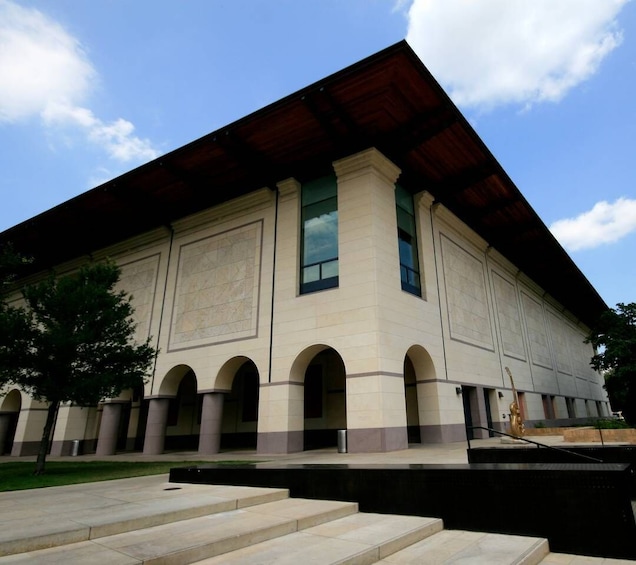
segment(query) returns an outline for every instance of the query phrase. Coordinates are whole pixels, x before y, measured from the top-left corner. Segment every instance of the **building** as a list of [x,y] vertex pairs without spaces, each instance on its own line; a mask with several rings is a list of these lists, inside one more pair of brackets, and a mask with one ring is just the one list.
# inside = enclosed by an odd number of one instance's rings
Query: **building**
[[[405,42],[401,42],[273,104],[0,234],[0,243],[10,241],[25,255],[32,256],[31,281],[51,269],[63,274],[90,260],[112,257],[122,268],[122,287],[133,294],[139,338],[151,337],[161,352],[144,390],[129,391],[94,408],[67,406],[59,411],[51,453],[68,454],[75,439],[83,450],[111,454],[117,449],[141,449],[152,454],[175,448],[214,452],[221,446],[252,446],[262,453],[283,453],[336,443],[336,430],[347,429],[350,452],[388,451],[406,448],[409,442],[447,442],[465,439],[468,425],[505,429],[513,390],[505,368],[512,370],[525,422],[570,423],[610,413],[601,377],[588,366],[593,350],[583,342],[591,323],[607,306],[555,239],[455,106]],[[44,408],[16,389],[0,396],[0,428],[5,450],[15,455],[35,453],[45,417]],[[468,430],[481,438],[487,430]]]

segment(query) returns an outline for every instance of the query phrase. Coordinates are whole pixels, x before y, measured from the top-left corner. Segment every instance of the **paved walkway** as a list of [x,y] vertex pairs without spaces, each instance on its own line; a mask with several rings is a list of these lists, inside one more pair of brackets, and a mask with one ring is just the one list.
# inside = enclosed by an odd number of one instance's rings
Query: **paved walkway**
[[[252,461],[284,461],[292,463],[335,464],[349,463],[354,464],[410,463],[425,464],[467,464],[467,441],[442,444],[410,444],[409,449],[384,453],[338,453],[335,447],[289,454],[257,454],[255,450],[227,450],[215,455],[201,455],[194,451],[173,451],[158,455],[147,455],[137,452],[120,453],[115,455],[99,457],[93,454],[76,456],[74,460],[95,461],[99,460],[120,461],[206,461],[210,462],[231,460]],[[564,443],[562,436],[530,436],[528,439],[552,446],[566,448],[573,445]],[[499,437],[479,440],[470,440],[471,447],[507,447]],[[35,456],[14,457],[10,456],[0,456],[0,462],[36,460]],[[70,456],[48,456],[47,461],[69,460]],[[575,444],[578,445],[601,445],[597,444]]]

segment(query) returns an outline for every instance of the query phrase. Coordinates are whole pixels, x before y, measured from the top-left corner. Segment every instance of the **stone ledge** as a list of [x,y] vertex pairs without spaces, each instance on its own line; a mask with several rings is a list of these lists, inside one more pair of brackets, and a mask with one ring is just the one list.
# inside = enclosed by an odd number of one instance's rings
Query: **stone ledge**
[[601,437],[603,442],[614,442],[632,444],[636,444],[636,429],[631,428],[621,429],[599,429],[591,427],[586,427],[582,428],[572,428],[563,430],[563,438],[565,442],[601,442]]
[[527,427],[529,428],[525,428],[524,435],[527,436],[558,436],[563,435],[564,431],[572,428],[558,427],[551,427],[533,428]]

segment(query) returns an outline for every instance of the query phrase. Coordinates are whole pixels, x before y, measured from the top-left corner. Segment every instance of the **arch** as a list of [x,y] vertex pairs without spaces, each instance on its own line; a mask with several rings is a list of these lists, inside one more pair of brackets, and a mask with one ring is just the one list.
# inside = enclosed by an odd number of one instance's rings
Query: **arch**
[[198,395],[196,374],[190,366],[181,363],[169,370],[163,379],[159,388],[159,396],[168,398],[167,418],[164,445],[164,449],[193,450],[197,448],[201,413],[201,400]]
[[318,354],[327,349],[336,350],[325,344],[317,344],[308,347],[299,353],[294,361],[290,370],[290,382],[304,383],[306,370],[311,362]]
[[426,349],[419,345],[413,345],[407,350],[406,354],[410,359],[413,365],[415,372],[416,381],[432,380],[436,379],[436,372],[432,358]]
[[303,389],[303,437],[304,449],[312,449],[337,446],[337,429],[346,429],[347,425],[346,404],[346,369],[343,359],[335,349],[321,344],[312,346],[304,350],[297,358],[292,366],[291,381],[297,380],[302,375]]
[[197,396],[197,380],[194,371],[189,370],[182,376],[178,386],[176,396],[170,400],[168,416],[167,448],[184,449],[196,449],[198,441],[199,407]]
[[217,385],[216,389],[220,391],[227,391],[223,403],[223,411],[221,425],[221,448],[256,448],[260,391],[260,376],[256,364],[246,356],[239,356],[229,360],[222,366],[216,379]]
[[0,406],[0,455],[7,453],[11,453],[13,445],[22,403],[22,396],[20,390],[13,389],[4,397]]
[[416,372],[412,361],[408,354],[404,357],[404,366],[403,373],[404,377],[405,399],[406,410],[407,430],[408,443],[421,443],[421,438],[419,416],[419,406],[417,388]]
[[255,363],[248,357],[244,356],[236,356],[225,362],[220,369],[215,380],[215,384],[214,389],[220,391],[230,391],[232,388],[234,379],[238,371],[247,363],[252,363],[256,369]]
[[184,376],[190,372],[195,373],[190,366],[183,364],[175,366],[167,372],[162,381],[159,388],[159,396],[177,396],[178,388]]
[[403,368],[405,397],[408,443],[422,443],[422,422],[420,416],[421,410],[426,408],[430,403],[431,397],[437,394],[426,382],[434,383],[436,376],[435,368],[431,356],[425,348],[419,345],[411,345],[405,354]]
[[21,408],[22,404],[22,396],[21,392],[17,389],[12,389],[9,393],[5,395],[0,406],[0,412],[19,412]]

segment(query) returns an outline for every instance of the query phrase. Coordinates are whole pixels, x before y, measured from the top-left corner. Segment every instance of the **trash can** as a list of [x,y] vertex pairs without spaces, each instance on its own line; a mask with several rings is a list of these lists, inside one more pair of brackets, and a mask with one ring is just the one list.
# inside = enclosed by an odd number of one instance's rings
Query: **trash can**
[[71,451],[71,456],[77,456],[79,455],[80,441],[81,440],[72,440]]
[[338,453],[347,453],[347,430],[342,429],[337,431],[337,441]]

